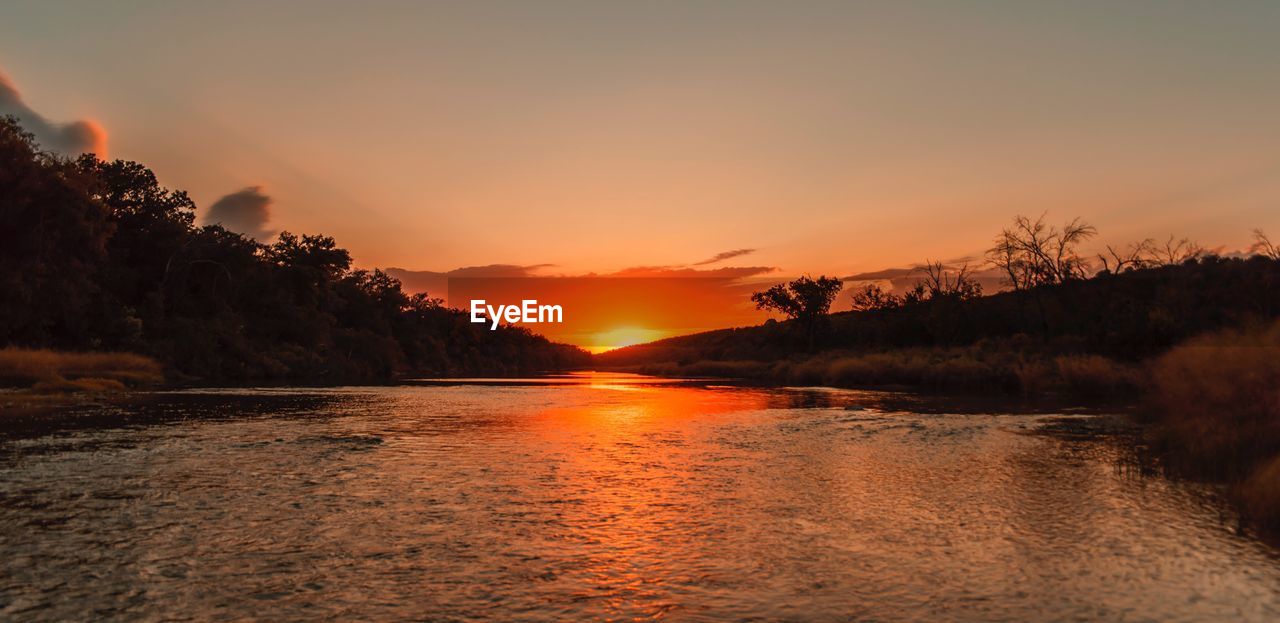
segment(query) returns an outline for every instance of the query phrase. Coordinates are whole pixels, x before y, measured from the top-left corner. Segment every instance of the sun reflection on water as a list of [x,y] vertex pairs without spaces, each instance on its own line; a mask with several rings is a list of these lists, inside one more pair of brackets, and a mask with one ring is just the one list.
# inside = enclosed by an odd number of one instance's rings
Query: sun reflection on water
[[[589,373],[526,380],[442,381],[404,387],[172,394],[145,409],[182,416],[182,423],[91,429],[8,442],[0,470],[0,575],[21,580],[0,585],[0,602],[25,604],[52,619],[74,619],[91,607],[104,617],[160,618],[178,611],[194,618],[296,618],[566,620],[1122,619],[1273,619],[1280,596],[1280,568],[1264,547],[1221,527],[1221,509],[1191,487],[1156,479],[1136,480],[1116,470],[1110,446],[1028,434],[1039,416],[911,408],[873,393],[729,387],[608,373]],[[115,599],[143,591],[147,600]]]

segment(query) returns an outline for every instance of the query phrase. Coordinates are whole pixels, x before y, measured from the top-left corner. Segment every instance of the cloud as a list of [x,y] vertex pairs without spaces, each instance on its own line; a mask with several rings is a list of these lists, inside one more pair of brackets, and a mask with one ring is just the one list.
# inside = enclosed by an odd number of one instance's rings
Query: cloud
[[465,277],[472,278],[495,277],[531,277],[541,269],[556,266],[552,264],[516,265],[504,264],[492,264],[490,265],[458,268],[442,274],[447,277]]
[[480,266],[463,267],[447,271],[412,270],[394,267],[383,269],[390,275],[400,280],[405,291],[412,293],[424,292],[435,295],[446,295],[450,278],[510,278],[555,277],[566,279],[648,278],[653,279],[678,278],[698,278],[712,280],[704,283],[713,283],[720,288],[750,288],[752,279],[777,271],[776,267],[763,266],[727,267],[701,269],[679,266],[638,266],[607,273],[590,273],[574,275],[546,275],[539,272],[556,265],[552,264],[517,265],[513,264],[492,264]]
[[[843,282],[862,283],[879,283],[882,287],[887,286],[890,291],[901,293],[911,289],[916,283],[924,278],[924,268],[921,264],[916,266],[890,268],[853,274],[841,277]],[[949,273],[954,274],[967,265],[971,277],[982,286],[984,292],[991,293],[1006,289],[1004,273],[999,268],[979,265],[975,266],[967,260],[973,258],[957,258],[957,260],[944,263],[944,269]]]
[[705,278],[735,280],[748,278],[766,274],[779,270],[775,267],[762,266],[728,267],[709,269],[700,269],[685,267],[657,266],[638,266],[623,269],[613,273],[591,276],[610,277],[618,277]]
[[753,253],[756,249],[738,249],[719,253],[708,259],[692,264],[694,266],[699,266],[711,264],[741,256],[747,255]]
[[272,198],[262,192],[262,186],[250,186],[230,194],[226,195],[214,202],[205,215],[203,221],[207,225],[217,224],[222,226],[228,230],[243,234],[260,242],[264,242],[276,235],[277,231],[266,229],[271,217]]
[[449,278],[500,278],[533,277],[538,270],[555,266],[551,264],[516,265],[510,264],[490,264],[490,265],[463,267],[447,271],[436,271],[414,270],[392,267],[384,269],[386,273],[401,281],[404,290],[413,293],[423,292],[444,295]]
[[52,123],[25,103],[15,85],[4,75],[0,73],[0,115],[12,115],[18,118],[24,128],[33,134],[40,145],[45,149],[73,156],[83,153],[95,153],[101,158],[107,158],[107,134],[99,124],[91,120],[80,120],[65,124]]

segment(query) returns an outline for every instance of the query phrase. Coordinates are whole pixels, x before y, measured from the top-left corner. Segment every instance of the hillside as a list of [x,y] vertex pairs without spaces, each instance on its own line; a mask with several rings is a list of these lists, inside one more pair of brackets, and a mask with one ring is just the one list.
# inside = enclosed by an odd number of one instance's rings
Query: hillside
[[150,169],[134,161],[103,161],[90,154],[72,160],[44,151],[12,117],[0,117],[0,312],[0,347],[17,347],[6,358],[57,358],[57,352],[110,351],[148,355],[162,363],[169,378],[211,382],[303,381],[321,383],[388,380],[407,375],[514,374],[578,367],[589,361],[585,350],[552,342],[519,326],[490,331],[471,323],[463,312],[444,307],[439,299],[403,292],[399,281],[381,271],[356,269],[350,254],[329,236],[281,233],[272,240],[258,240],[215,225],[196,226],[194,204],[185,192],[164,188]]
[[[919,353],[998,351],[1023,357],[1100,356],[1123,363],[1132,363],[1151,357],[1188,338],[1220,328],[1261,323],[1280,316],[1280,262],[1266,257],[1228,258],[1210,255],[1179,264],[1114,273],[1104,272],[1092,277],[969,299],[939,297],[888,309],[829,314],[819,324],[811,347],[805,331],[794,321],[771,321],[759,326],[721,330],[672,338],[597,355],[594,363],[604,367],[643,367],[651,372],[693,366],[711,369],[730,362],[753,375],[767,374],[747,363],[797,362],[842,354],[869,354],[908,351]],[[847,307],[849,298],[844,295],[837,304]]]

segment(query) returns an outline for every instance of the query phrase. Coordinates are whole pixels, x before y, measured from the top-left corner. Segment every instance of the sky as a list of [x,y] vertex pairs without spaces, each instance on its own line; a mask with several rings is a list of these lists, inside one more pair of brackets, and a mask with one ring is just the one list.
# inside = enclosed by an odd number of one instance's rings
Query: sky
[[0,23],[0,68],[11,91],[0,90],[0,105],[45,119],[52,144],[82,144],[151,166],[167,186],[188,190],[203,212],[264,237],[280,230],[334,235],[361,265],[440,273],[494,265],[523,274],[609,274],[637,267],[761,267],[756,276],[856,273],[978,255],[1013,215],[1047,213],[1055,223],[1080,215],[1101,231],[1097,244],[1186,235],[1209,247],[1245,248],[1254,227],[1280,231],[1280,2],[712,2],[73,2],[20,0],[7,5]]

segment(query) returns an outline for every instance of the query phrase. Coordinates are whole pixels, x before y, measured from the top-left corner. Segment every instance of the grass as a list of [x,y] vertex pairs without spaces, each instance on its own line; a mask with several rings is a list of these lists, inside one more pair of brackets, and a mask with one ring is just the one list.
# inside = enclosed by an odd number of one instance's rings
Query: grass
[[666,362],[635,367],[636,372],[667,376],[693,376],[738,378],[781,384],[845,387],[907,386],[936,391],[1002,392],[1029,395],[1056,392],[1097,399],[1135,396],[1144,381],[1144,373],[1140,367],[1093,355],[1045,355],[1017,348],[981,344],[968,347],[940,349],[918,348],[869,353],[827,352],[804,359],[792,359],[773,362],[733,360],[728,361],[704,360],[687,363]]
[[1258,466],[1247,480],[1233,488],[1233,494],[1239,501],[1247,517],[1274,535],[1280,534],[1280,456],[1276,456]]
[[1152,420],[1152,448],[1168,470],[1177,475],[1228,482],[1231,493],[1251,520],[1269,532],[1280,534],[1280,323],[1267,327],[1219,332],[1191,340],[1158,358],[1151,366],[1148,411]]
[[159,384],[164,380],[161,366],[154,360],[138,354],[111,352],[68,352],[43,349],[28,349],[8,347],[0,350],[0,386],[26,388],[39,393],[82,392],[105,392],[120,391],[128,388]]

